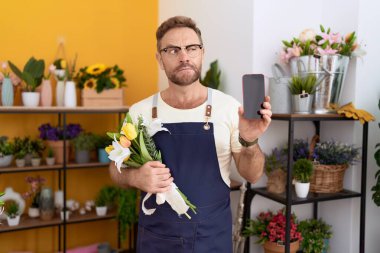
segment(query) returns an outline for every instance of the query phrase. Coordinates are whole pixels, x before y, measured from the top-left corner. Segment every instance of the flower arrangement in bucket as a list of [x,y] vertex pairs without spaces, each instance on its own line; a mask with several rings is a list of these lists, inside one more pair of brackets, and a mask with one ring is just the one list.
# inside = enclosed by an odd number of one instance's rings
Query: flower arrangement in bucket
[[[285,234],[286,222],[286,218],[284,214],[285,208],[274,213],[273,211],[261,212],[254,220],[250,220],[248,224],[245,228],[243,232],[243,236],[255,236],[259,238],[255,243],[262,244],[266,253],[277,252],[284,252]],[[299,247],[300,241],[302,241],[302,236],[298,228],[297,220],[295,214],[292,213],[290,223],[290,252],[296,252]],[[272,252],[273,248],[280,248],[280,251],[273,251]]]
[[[162,162],[161,153],[157,149],[152,137],[159,131],[167,131],[169,130],[163,127],[160,119],[155,119],[151,122],[149,122],[140,115],[137,120],[137,122],[133,122],[131,116],[127,113],[125,125],[121,128],[121,133],[112,133],[108,132],[107,135],[113,140],[112,145],[106,147],[106,151],[109,155],[109,160],[114,161],[117,168],[120,173],[122,168],[131,167],[140,167],[144,164],[151,161],[158,161]],[[166,192],[156,194],[156,203],[159,205],[164,204],[166,201],[178,215],[185,215],[189,220],[192,217],[187,213],[190,208],[196,215],[196,205],[195,207],[172,181],[170,190]],[[148,209],[145,207],[145,203],[152,195],[152,193],[147,193],[142,202],[142,209],[145,215],[153,215],[156,209]]]
[[96,64],[87,66],[80,69],[75,78],[76,81],[79,88],[82,89],[82,102],[83,106],[102,105],[123,105],[123,89],[120,89],[125,86],[126,79],[124,76],[124,71],[117,66],[119,65],[109,66],[102,64]]

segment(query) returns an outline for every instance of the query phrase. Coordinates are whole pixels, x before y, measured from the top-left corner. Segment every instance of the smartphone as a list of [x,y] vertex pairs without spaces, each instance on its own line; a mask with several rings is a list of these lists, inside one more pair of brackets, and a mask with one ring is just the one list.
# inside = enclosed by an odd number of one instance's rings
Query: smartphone
[[261,118],[260,110],[262,109],[262,105],[264,101],[265,93],[265,86],[264,75],[260,74],[245,74],[242,79],[243,85],[243,97],[244,117],[248,119],[257,119]]

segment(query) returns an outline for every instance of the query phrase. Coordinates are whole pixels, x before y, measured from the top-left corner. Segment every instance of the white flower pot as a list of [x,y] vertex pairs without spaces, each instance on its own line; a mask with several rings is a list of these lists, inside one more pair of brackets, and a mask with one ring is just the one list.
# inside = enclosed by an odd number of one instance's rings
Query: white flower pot
[[53,157],[47,157],[46,160],[46,164],[50,166],[54,165],[55,163],[55,158]]
[[40,166],[41,162],[41,158],[32,158],[31,160],[32,166],[36,167]]
[[26,162],[25,163],[25,159],[16,159],[15,162],[17,167],[24,167]]
[[67,81],[66,83],[64,95],[64,106],[67,107],[76,107],[77,105],[76,90],[76,86],[74,82],[72,81]]
[[29,206],[28,213],[29,217],[34,218],[40,217],[38,216],[40,215],[39,208],[31,207],[30,208]]
[[63,211],[60,212],[61,220],[64,220],[64,216],[66,220],[69,220],[70,214],[72,212],[68,211],[65,212]]
[[18,215],[14,218],[7,217],[7,221],[9,226],[15,226],[19,225],[20,219],[20,215]]
[[58,81],[56,87],[56,105],[60,107],[60,106],[64,106],[64,95],[65,85],[64,81]]
[[310,182],[308,183],[295,182],[295,187],[296,193],[299,198],[306,198],[308,194],[310,186]]
[[105,216],[107,212],[107,206],[103,206],[101,207],[96,207],[96,212],[97,216]]
[[13,155],[7,155],[3,157],[0,157],[0,167],[7,167],[11,164],[13,157]]
[[22,92],[22,101],[24,106],[27,107],[37,107],[39,105],[40,99],[40,93],[38,92]]

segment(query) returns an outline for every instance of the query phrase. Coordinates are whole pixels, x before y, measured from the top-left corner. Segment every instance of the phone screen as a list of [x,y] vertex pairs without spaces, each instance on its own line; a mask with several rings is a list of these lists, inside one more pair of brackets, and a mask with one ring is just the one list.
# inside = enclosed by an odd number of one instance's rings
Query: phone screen
[[264,75],[260,74],[244,74],[243,77],[243,99],[244,113],[244,117],[248,119],[257,119],[261,118],[260,109],[262,109],[262,104],[264,101],[265,94],[265,90]]

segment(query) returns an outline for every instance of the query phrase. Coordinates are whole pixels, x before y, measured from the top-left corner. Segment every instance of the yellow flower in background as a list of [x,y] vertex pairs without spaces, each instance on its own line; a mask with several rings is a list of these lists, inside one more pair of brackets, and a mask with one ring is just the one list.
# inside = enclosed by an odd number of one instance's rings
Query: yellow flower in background
[[110,145],[106,147],[105,150],[107,153],[108,154],[110,154],[111,151],[115,149],[114,148],[113,145]]
[[128,139],[126,136],[121,136],[119,142],[120,140],[120,145],[125,148],[129,148],[131,145],[131,141],[129,140]]
[[115,86],[115,88],[120,88],[120,83],[118,79],[114,77],[113,78],[112,76],[111,81]]
[[134,125],[130,123],[125,124],[122,128],[122,131],[126,138],[131,141],[132,140],[134,140],[137,136],[137,134],[136,129]]
[[96,87],[96,80],[94,79],[91,79],[87,80],[84,84],[84,88],[87,89],[95,89]]
[[66,60],[63,60],[63,58],[60,62],[61,67],[62,69],[66,69],[67,65],[67,64]]
[[89,74],[94,75],[98,75],[104,72],[107,68],[105,64],[95,64],[90,66],[89,66],[86,71]]

